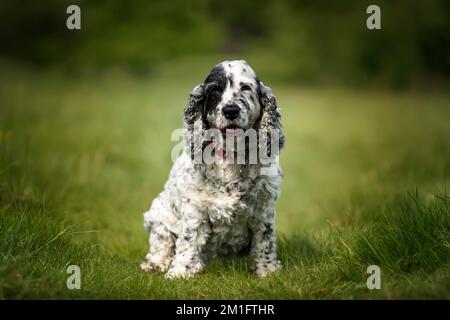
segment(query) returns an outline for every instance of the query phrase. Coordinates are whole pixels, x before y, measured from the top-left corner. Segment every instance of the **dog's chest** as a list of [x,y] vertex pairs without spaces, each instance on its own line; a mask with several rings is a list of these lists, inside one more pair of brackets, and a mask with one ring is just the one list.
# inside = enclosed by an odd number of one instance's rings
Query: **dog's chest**
[[215,179],[206,179],[205,190],[208,194],[208,205],[205,209],[207,210],[207,216],[211,224],[224,225],[229,225],[242,224],[253,215],[253,203],[257,198],[259,179],[251,176],[251,172],[243,172],[241,171],[234,176],[230,175],[228,181],[226,179],[220,180],[215,175]]
[[206,216],[212,225],[216,224],[233,225],[247,219],[251,214],[251,206],[246,199],[248,194],[250,193],[250,189],[242,190],[232,187],[226,186],[228,187],[220,188],[211,187],[208,191],[208,204],[204,207]]
[[251,220],[254,214],[254,209],[251,203],[247,202],[247,196],[250,192],[242,193],[238,193],[236,189],[232,191],[220,193],[216,199],[217,202],[209,207],[207,213],[208,224],[210,228],[208,244],[208,248],[216,254],[221,254],[238,253],[250,242],[250,228]]

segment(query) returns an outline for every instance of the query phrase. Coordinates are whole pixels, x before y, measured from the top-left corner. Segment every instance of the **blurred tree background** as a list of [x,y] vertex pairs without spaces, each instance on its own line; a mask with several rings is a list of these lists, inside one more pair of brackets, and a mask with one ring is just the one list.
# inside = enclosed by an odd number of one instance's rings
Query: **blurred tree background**
[[[220,54],[235,58],[246,58],[250,63],[257,61],[265,74],[278,80],[306,84],[380,85],[397,87],[428,86],[447,84],[450,76],[450,2],[446,0],[412,1],[408,0],[386,1],[367,1],[349,0],[334,2],[319,0],[296,1],[292,0],[239,0],[217,1],[207,0],[135,1],[115,0],[80,1],[52,0],[40,1],[9,0],[0,2],[0,57],[46,68],[52,66],[67,68],[73,71],[123,67],[138,73],[150,74],[160,63],[185,56]],[[66,27],[66,9],[69,4],[78,4],[81,9],[82,30],[70,32]],[[367,30],[366,25],[366,9],[372,3],[381,7],[381,30]]]

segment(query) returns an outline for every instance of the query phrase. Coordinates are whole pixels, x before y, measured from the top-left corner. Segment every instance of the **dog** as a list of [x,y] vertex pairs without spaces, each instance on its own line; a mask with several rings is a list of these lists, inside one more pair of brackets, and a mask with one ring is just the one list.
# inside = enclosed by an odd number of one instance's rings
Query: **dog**
[[203,270],[207,261],[219,256],[238,254],[251,254],[254,260],[253,270],[257,276],[264,277],[280,269],[282,264],[277,258],[277,250],[275,228],[275,202],[279,198],[282,173],[277,156],[274,163],[275,169],[270,175],[262,174],[264,165],[260,163],[238,163],[229,163],[225,152],[213,152],[215,161],[209,164],[195,161],[194,156],[205,149],[204,130],[213,129],[223,134],[232,133],[238,130],[254,130],[258,133],[277,132],[276,139],[259,139],[258,143],[271,150],[274,145],[280,150],[284,147],[285,138],[280,120],[281,116],[275,98],[270,89],[259,80],[254,71],[244,60],[223,61],[215,66],[202,84],[195,87],[191,93],[184,111],[185,144],[182,154],[175,161],[163,190],[153,201],[149,210],[144,213],[144,228],[151,233],[149,238],[150,250],[141,266],[144,271],[166,272],[165,278],[189,278]]

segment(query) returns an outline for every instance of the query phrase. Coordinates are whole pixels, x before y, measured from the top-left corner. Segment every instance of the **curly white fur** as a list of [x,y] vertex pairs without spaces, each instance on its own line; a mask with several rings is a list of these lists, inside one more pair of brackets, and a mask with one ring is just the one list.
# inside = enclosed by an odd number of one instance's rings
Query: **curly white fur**
[[[257,276],[264,277],[280,268],[281,264],[277,257],[277,251],[275,229],[275,202],[279,196],[282,173],[277,161],[277,173],[273,175],[261,175],[262,164],[227,164],[223,158],[212,164],[195,164],[191,153],[195,151],[188,142],[185,151],[175,162],[163,190],[152,203],[150,210],[144,214],[144,226],[150,233],[150,250],[141,266],[142,270],[165,271],[168,278],[189,277],[203,270],[206,262],[217,256],[250,252],[253,256],[255,263],[254,269]],[[195,136],[208,127],[219,128],[231,123],[239,123],[239,127],[261,130],[277,129],[281,132],[280,148],[284,142],[278,108],[269,88],[260,83],[250,66],[244,61],[224,61],[211,71],[216,75],[208,77],[205,83],[195,88],[185,109],[185,124],[188,134]],[[241,101],[240,110],[245,110],[235,122],[224,119],[219,120],[222,107],[228,104],[224,97]],[[211,83],[218,82],[229,76],[229,80],[222,90],[221,99],[208,111],[203,106],[208,103],[208,87]],[[250,85],[252,91],[238,89],[246,79]],[[231,91],[234,83],[238,83],[235,95]]]

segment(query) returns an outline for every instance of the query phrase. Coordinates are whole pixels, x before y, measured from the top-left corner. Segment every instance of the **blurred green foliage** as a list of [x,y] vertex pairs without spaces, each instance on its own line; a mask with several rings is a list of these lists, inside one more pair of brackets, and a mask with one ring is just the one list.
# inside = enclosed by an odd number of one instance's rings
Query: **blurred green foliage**
[[[119,66],[147,73],[163,62],[183,56],[221,54],[231,58],[239,57],[266,64],[266,75],[282,80],[312,84],[336,83],[351,84],[376,84],[400,86],[448,83],[450,76],[450,2],[443,0],[358,1],[350,0],[335,2],[320,0],[312,1],[240,0],[218,1],[207,0],[133,1],[80,0],[75,2],[66,0],[18,1],[7,0],[0,3],[0,55],[41,66],[53,65],[74,68],[100,69]],[[66,9],[69,4],[79,4],[82,14],[82,30],[70,32],[66,27]],[[366,7],[375,3],[381,7],[381,30],[367,30],[366,25]]]

